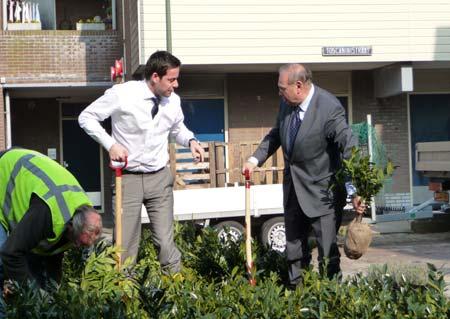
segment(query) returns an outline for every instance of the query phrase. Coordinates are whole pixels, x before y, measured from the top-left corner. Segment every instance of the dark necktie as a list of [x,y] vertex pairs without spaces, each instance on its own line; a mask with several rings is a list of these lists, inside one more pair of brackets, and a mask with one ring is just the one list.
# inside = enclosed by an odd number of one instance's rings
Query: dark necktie
[[152,97],[151,99],[154,105],[153,106],[151,112],[152,118],[153,120],[158,112],[159,108],[159,98],[155,96],[156,97]]
[[300,115],[300,107],[296,107],[292,115],[290,123],[289,130],[288,135],[289,133],[288,146],[288,154],[291,154],[296,137],[302,121],[301,122]]

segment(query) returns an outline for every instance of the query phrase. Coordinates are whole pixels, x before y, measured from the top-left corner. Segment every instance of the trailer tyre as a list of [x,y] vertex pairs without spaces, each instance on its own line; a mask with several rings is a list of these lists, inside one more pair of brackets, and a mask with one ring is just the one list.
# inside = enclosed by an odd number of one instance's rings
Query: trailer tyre
[[235,242],[242,238],[244,234],[244,226],[238,222],[236,221],[223,221],[213,226],[213,228],[217,231],[219,239],[220,239],[226,242],[229,238]]
[[261,229],[261,241],[264,245],[268,245],[274,250],[280,252],[284,252],[286,245],[285,226],[284,221],[284,217],[278,216],[270,219],[264,222]]

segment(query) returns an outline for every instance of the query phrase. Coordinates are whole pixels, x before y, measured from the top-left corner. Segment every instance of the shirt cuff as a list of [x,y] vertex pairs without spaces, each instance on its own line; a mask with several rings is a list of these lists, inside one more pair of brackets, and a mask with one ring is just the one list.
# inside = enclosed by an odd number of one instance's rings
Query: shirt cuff
[[346,190],[347,194],[347,195],[351,197],[356,196],[357,192],[357,190],[355,186],[350,182],[346,182],[345,185]]
[[256,166],[258,166],[259,162],[257,158],[253,156],[251,156],[247,161],[255,165]]
[[116,143],[114,139],[111,137],[109,136],[105,138],[104,139],[102,142],[103,147],[109,152],[112,146]]

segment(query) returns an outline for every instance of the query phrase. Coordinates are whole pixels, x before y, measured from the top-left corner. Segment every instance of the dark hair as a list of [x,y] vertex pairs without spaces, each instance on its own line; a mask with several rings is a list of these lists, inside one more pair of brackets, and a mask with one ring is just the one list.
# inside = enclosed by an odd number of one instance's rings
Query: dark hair
[[168,69],[175,68],[179,67],[181,64],[180,60],[173,55],[167,51],[157,51],[151,55],[146,64],[144,71],[144,76],[146,80],[150,80],[152,74],[156,72],[160,78],[166,75]]

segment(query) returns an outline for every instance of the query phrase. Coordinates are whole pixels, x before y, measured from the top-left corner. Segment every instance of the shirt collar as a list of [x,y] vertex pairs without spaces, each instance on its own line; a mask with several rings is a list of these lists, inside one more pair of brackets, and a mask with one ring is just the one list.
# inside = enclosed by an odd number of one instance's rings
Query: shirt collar
[[306,112],[308,108],[314,94],[315,89],[313,84],[311,84],[311,87],[307,96],[303,102],[299,105],[301,113],[302,112]]
[[155,97],[154,93],[151,91],[147,84],[146,80],[145,79],[141,81],[141,82],[144,88],[143,93],[144,96],[142,97],[146,100],[150,100],[154,97]]

